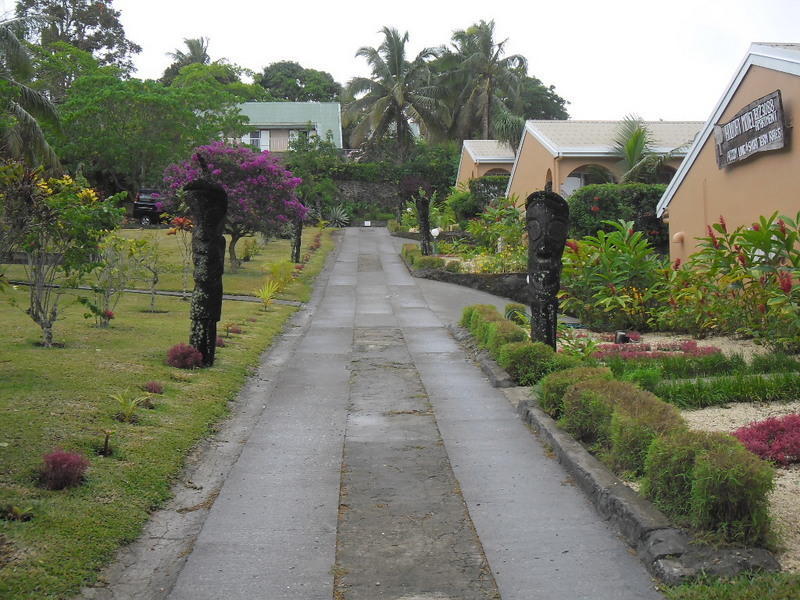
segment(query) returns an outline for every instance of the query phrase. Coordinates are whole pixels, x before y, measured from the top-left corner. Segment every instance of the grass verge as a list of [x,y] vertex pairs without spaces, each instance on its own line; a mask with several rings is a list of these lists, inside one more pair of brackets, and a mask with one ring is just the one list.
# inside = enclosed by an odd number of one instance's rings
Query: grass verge
[[800,596],[800,574],[792,573],[778,573],[776,574],[758,574],[738,577],[732,580],[705,581],[668,588],[664,590],[666,597],[670,600],[797,600]]
[[[3,324],[4,343],[0,348],[0,467],[0,507],[8,505],[33,511],[31,521],[0,521],[0,597],[8,600],[66,598],[93,580],[121,544],[135,540],[150,512],[170,497],[170,485],[189,450],[226,414],[228,401],[234,397],[259,358],[295,309],[280,305],[264,312],[257,303],[224,302],[221,323],[237,323],[242,333],[228,336],[213,368],[186,372],[164,365],[167,348],[189,338],[188,302],[168,297],[158,299],[163,313],[143,313],[150,300],[145,295],[127,294],[120,303],[110,329],[100,329],[82,318],[83,309],[65,299],[66,317],[56,325],[56,341],[65,343],[63,348],[38,348],[39,329],[24,312],[2,300],[14,297],[23,308],[27,300],[25,289],[11,290],[0,301],[0,320]],[[36,483],[42,455],[56,447],[84,453],[91,462],[84,485],[60,491],[46,491]],[[127,390],[143,395],[138,388],[149,380],[164,383],[164,395],[153,395],[154,409],[139,408],[137,424],[119,422],[113,418],[120,405],[109,396]],[[326,233],[321,253],[317,251],[289,292],[292,299],[308,299],[312,280],[324,264],[325,251],[333,245]],[[106,429],[115,431],[111,437],[112,456],[99,455]]]

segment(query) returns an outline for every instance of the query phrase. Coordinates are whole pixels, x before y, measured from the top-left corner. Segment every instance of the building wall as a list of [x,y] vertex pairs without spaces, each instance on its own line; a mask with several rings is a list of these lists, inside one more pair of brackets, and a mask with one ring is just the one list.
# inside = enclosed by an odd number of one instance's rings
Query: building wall
[[466,148],[462,148],[461,158],[458,170],[458,175],[456,185],[463,184],[465,187],[470,179],[474,178],[475,163]]
[[543,190],[545,186],[548,168],[552,172],[555,190],[556,175],[555,168],[555,157],[547,150],[526,130],[519,152],[516,168],[512,177],[508,193],[509,196],[517,195],[520,204],[524,205],[526,198],[532,193],[539,190]]
[[289,129],[272,129],[270,133],[270,152],[284,152],[288,150],[289,138]]
[[[668,208],[668,221],[671,240],[670,249],[671,258],[684,260],[698,249],[695,238],[706,235],[706,226],[718,221],[722,214],[730,229],[741,225],[749,226],[762,215],[768,216],[777,211],[781,214],[795,216],[800,209],[800,153],[798,132],[791,127],[793,116],[800,112],[800,77],[757,66],[751,66],[724,112],[720,122],[726,122],[749,103],[776,90],[781,90],[786,126],[786,146],[782,150],[761,153],[725,169],[717,169],[714,134],[706,141],[691,168],[673,197]],[[684,241],[674,242],[676,236]]]

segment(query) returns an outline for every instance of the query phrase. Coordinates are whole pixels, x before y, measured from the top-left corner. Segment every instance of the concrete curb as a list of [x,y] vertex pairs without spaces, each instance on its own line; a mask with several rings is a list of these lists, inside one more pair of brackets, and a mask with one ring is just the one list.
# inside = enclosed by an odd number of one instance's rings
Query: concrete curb
[[679,585],[704,574],[719,577],[730,577],[746,571],[780,571],[780,565],[770,552],[761,548],[715,548],[699,542],[684,530],[673,526],[667,517],[651,503],[626,485],[570,435],[559,428],[553,420],[539,408],[537,398],[531,388],[515,386],[509,375],[484,351],[477,349],[470,333],[461,327],[450,327],[452,336],[470,351],[494,386],[505,388],[503,392],[512,404],[516,406],[520,418],[533,429],[552,450],[560,462],[593,504],[600,515],[614,526],[630,546],[636,550],[638,556],[650,573],[668,585]]

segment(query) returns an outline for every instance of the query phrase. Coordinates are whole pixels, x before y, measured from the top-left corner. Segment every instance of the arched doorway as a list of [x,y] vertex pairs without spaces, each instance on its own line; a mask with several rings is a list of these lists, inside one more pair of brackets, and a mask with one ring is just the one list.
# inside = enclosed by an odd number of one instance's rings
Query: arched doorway
[[510,171],[506,169],[502,168],[493,168],[485,173],[485,176],[510,176]]
[[610,183],[614,183],[615,179],[612,173],[604,166],[597,164],[586,164],[574,169],[567,177],[561,187],[561,195],[567,197],[583,186],[593,184]]

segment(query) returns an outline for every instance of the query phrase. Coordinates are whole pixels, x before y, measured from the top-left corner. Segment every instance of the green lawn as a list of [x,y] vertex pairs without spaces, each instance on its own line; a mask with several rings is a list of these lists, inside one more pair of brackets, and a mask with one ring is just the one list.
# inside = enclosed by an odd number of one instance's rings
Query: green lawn
[[[262,286],[268,274],[269,265],[275,262],[289,260],[291,244],[290,240],[272,240],[265,245],[259,242],[261,250],[258,255],[235,271],[231,270],[226,256],[225,273],[223,277],[224,292],[231,294],[253,295],[254,290]],[[125,229],[118,231],[122,236],[135,239],[156,239],[164,255],[168,270],[161,276],[157,290],[182,291],[182,271],[181,244],[179,236],[167,235],[167,229]],[[308,283],[308,277],[302,277],[277,296],[281,298],[297,298],[303,300],[308,299],[311,289]],[[5,270],[7,280],[26,280],[23,265],[6,265]],[[308,227],[304,229],[301,255],[306,253],[315,236],[321,229]],[[246,237],[237,243],[237,254],[242,257]],[[149,284],[143,280],[134,282],[131,287],[149,288]],[[188,291],[192,290],[191,271],[188,280]]]
[[731,581],[702,582],[670,588],[666,590],[666,595],[669,600],[797,600],[800,596],[800,574],[794,573],[778,573],[737,577]]
[[[243,331],[226,339],[227,345],[219,350],[214,368],[187,372],[165,366],[166,349],[189,338],[188,301],[162,296],[157,302],[163,313],[144,313],[149,297],[130,293],[121,299],[110,329],[100,329],[82,316],[85,310],[69,297],[64,302],[64,318],[55,326],[55,340],[65,347],[46,349],[36,346],[41,331],[23,311],[28,291],[23,287],[0,294],[0,321],[3,325],[3,343],[0,350],[0,506],[32,507],[34,519],[24,522],[0,520],[0,598],[12,600],[68,597],[93,578],[120,545],[135,539],[150,512],[169,498],[171,481],[180,469],[186,454],[226,412],[227,401],[234,397],[259,357],[295,309],[277,304],[267,313],[256,303],[225,301],[221,323],[236,322]],[[84,486],[60,491],[47,491],[36,484],[42,455],[56,447],[86,453],[91,463]],[[118,423],[113,417],[119,405],[109,396],[127,389],[137,393],[140,385],[152,380],[164,383],[165,393],[155,397],[154,409],[139,409],[139,424]],[[332,242],[326,231],[321,251],[315,253],[299,280],[286,294],[293,299],[306,299]],[[97,453],[106,429],[113,429],[113,456],[103,457]],[[288,256],[288,244],[285,253],[278,248],[261,256]],[[230,284],[245,287],[245,279],[238,273]],[[16,299],[18,307],[11,306],[7,299]]]

